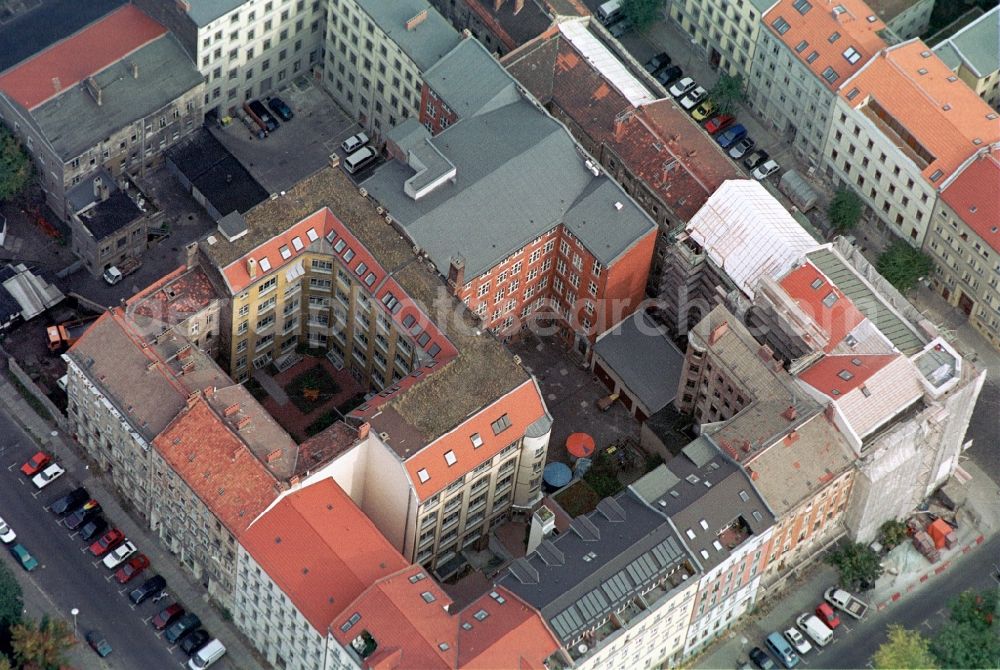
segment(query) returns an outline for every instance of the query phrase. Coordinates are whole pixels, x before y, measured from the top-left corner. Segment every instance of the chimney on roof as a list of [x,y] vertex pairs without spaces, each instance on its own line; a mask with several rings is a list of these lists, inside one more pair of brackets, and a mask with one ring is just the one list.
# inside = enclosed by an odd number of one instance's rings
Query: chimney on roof
[[250,278],[251,279],[255,279],[257,275],[257,263],[255,259],[251,257],[248,257],[246,263],[247,272]]
[[194,406],[198,400],[199,395],[198,392],[194,392],[189,394],[186,401],[186,405],[189,409]]
[[237,431],[241,431],[245,428],[250,424],[251,420],[250,416],[245,415],[240,417],[236,420],[235,425]]
[[203,391],[205,398],[210,398],[214,396],[216,389],[217,388],[213,386],[208,386]]
[[758,351],[758,355],[761,360],[766,363],[771,361],[773,358],[773,353],[769,346],[765,345],[761,345]]
[[359,440],[367,439],[370,429],[370,425],[367,421],[358,426],[357,431]]
[[84,82],[85,87],[95,100],[98,106],[102,106],[102,90],[98,85],[94,77],[90,76]]
[[102,176],[98,175],[93,180],[93,193],[96,201],[102,202],[108,199],[109,195],[109,189],[103,180]]
[[405,22],[405,29],[408,31],[412,31],[420,24],[425,21],[428,15],[428,10],[425,8],[419,12],[414,16]]
[[746,466],[746,470],[750,477],[752,481],[757,481],[759,478],[759,473],[758,473],[751,468],[752,467]]
[[186,258],[186,267],[189,269],[193,267],[196,263],[198,250],[198,242],[190,242],[185,246]]
[[794,430],[793,430],[785,436],[784,441],[786,446],[789,446],[799,439],[799,434]]
[[300,483],[301,479],[299,475],[294,475],[289,478],[289,485],[294,486]]
[[186,345],[177,353],[177,358],[181,360],[185,359],[191,356],[192,352],[192,348],[190,345]]
[[723,322],[714,327],[711,332],[709,338],[709,345],[714,345],[722,336],[728,332],[728,321],[723,321]]
[[186,361],[181,368],[181,373],[182,375],[187,373],[194,369],[195,365],[193,361]]
[[224,416],[229,417],[235,414],[239,411],[240,407],[239,403],[234,403],[225,408],[224,412]]
[[792,404],[781,414],[785,419],[789,421],[795,421],[797,414],[797,410]]
[[613,133],[615,142],[619,142],[623,139],[625,130],[628,123],[634,114],[633,109],[626,109],[616,115],[613,122]]
[[139,75],[139,67],[137,63],[133,61],[131,64],[131,72],[133,79],[138,79]]
[[464,276],[465,268],[464,257],[460,255],[451,256],[448,274],[448,281],[452,288],[457,290],[464,285]]
[[280,459],[282,455],[282,451],[279,449],[275,449],[268,453],[266,457],[266,462],[270,464]]

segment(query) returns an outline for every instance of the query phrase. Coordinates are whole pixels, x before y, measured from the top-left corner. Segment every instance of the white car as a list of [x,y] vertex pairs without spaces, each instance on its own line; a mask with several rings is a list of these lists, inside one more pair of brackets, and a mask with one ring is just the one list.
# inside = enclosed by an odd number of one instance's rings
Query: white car
[[690,111],[707,97],[707,90],[700,86],[697,86],[692,90],[680,101],[680,105],[687,111]]
[[761,165],[754,169],[752,173],[753,177],[758,180],[762,180],[774,173],[779,169],[778,163],[772,159],[769,159]]
[[342,142],[341,147],[346,154],[350,154],[364,146],[369,142],[369,138],[363,131],[348,138]]
[[695,88],[696,84],[692,78],[688,77],[684,77],[669,88],[670,93],[675,99],[681,97],[688,93],[691,89]]
[[784,636],[800,656],[805,654],[812,650],[812,646],[799,631],[794,628],[790,628],[784,632]]
[[59,464],[52,464],[47,467],[41,472],[35,475],[32,480],[33,484],[40,490],[65,473],[65,471]]
[[126,539],[121,545],[104,557],[103,562],[108,569],[115,569],[137,551],[135,545],[130,541]]
[[16,534],[6,523],[1,517],[0,520],[0,539],[4,544],[8,544],[12,542],[17,538]]

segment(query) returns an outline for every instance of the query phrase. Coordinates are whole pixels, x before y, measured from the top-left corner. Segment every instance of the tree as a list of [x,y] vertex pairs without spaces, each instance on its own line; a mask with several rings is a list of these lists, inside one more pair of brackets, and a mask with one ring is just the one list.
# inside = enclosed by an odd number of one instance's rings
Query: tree
[[907,538],[907,528],[906,524],[895,519],[891,519],[883,523],[880,529],[880,540],[883,546],[887,549],[891,549],[902,543]]
[[896,240],[878,258],[876,267],[880,274],[898,290],[904,293],[913,288],[920,279],[930,274],[934,268],[933,260],[925,253],[911,246],[906,241]]
[[6,639],[10,628],[20,622],[23,609],[22,596],[22,591],[15,577],[4,563],[0,563],[0,640]]
[[629,18],[638,30],[642,30],[658,18],[658,11],[663,4],[661,0],[622,0],[622,10],[626,17]]
[[846,187],[838,189],[829,204],[827,212],[830,223],[834,230],[840,234],[851,230],[855,227],[861,216],[863,207],[862,201],[853,189]]
[[840,573],[842,583],[857,589],[860,585],[874,582],[883,572],[879,557],[871,548],[864,544],[854,543],[846,545],[827,555],[827,562],[837,567]]
[[872,658],[873,667],[877,670],[893,670],[902,669],[925,670],[933,670],[940,667],[931,653],[929,649],[930,642],[918,632],[908,630],[898,625],[891,625],[888,630],[888,640],[879,647]]
[[7,200],[21,193],[27,185],[32,175],[32,166],[29,158],[17,140],[6,127],[0,126],[0,200]]
[[727,74],[722,74],[719,78],[716,84],[709,93],[709,97],[716,104],[716,112],[720,114],[731,114],[739,103],[744,99],[744,84],[741,75],[731,76]]
[[45,615],[38,624],[31,619],[12,627],[12,644],[15,660],[23,666],[36,667],[42,670],[56,670],[65,663],[64,654],[75,642],[75,638],[67,623],[61,619],[51,619]]
[[0,670],[14,670],[10,660],[4,655],[0,654]]
[[939,631],[931,643],[931,650],[943,666],[959,668],[1000,668],[1000,597],[995,589],[981,593],[967,591],[961,594],[950,603],[950,622]]

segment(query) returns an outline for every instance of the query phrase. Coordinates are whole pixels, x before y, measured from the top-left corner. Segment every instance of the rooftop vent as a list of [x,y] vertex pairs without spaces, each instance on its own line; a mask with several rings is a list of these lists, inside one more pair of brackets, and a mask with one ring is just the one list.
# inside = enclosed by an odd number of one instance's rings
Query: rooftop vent
[[614,204],[615,209],[620,211],[623,207],[623,203],[617,200]]
[[217,228],[220,234],[227,240],[231,242],[243,237],[248,233],[248,227],[246,222],[242,215],[237,211],[233,211],[223,217],[218,221]]

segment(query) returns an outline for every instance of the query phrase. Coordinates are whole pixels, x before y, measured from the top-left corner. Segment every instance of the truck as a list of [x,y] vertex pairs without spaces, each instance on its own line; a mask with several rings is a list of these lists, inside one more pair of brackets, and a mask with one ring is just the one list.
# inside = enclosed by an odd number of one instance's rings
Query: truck
[[870,606],[845,590],[833,587],[827,590],[824,594],[824,599],[833,606],[856,619],[862,619]]
[[796,623],[799,629],[804,633],[820,647],[825,646],[832,640],[833,636],[831,629],[826,626],[819,618],[812,614],[806,613],[801,615],[796,619]]
[[96,317],[84,318],[67,321],[61,324],[47,326],[48,346],[49,350],[54,353],[60,353],[75,344],[90,325],[92,324]]
[[618,20],[623,17],[622,6],[621,0],[608,0],[600,5],[597,10],[597,16],[600,22],[605,26],[609,26]]
[[112,266],[106,269],[102,276],[105,282],[110,285],[114,285],[118,283],[125,277],[137,271],[141,265],[140,261],[133,257],[128,257],[116,266]]

